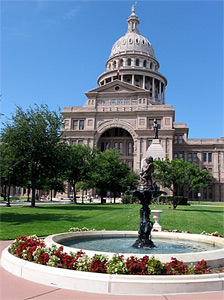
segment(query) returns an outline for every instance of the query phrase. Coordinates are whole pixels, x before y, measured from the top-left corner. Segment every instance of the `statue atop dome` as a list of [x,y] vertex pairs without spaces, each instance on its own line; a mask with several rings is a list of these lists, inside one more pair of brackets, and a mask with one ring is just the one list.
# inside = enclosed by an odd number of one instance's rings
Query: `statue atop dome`
[[137,3],[136,1],[135,4],[132,5],[132,14],[135,14],[135,7]]

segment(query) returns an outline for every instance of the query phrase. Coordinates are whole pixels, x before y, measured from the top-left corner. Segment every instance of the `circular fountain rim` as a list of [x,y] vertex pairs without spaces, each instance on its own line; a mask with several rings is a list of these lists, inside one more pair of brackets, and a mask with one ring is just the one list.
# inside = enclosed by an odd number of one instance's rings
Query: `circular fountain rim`
[[[208,251],[189,253],[151,254],[147,254],[150,257],[154,256],[155,258],[160,260],[163,264],[171,261],[172,256],[182,261],[186,264],[195,264],[203,259],[206,260],[209,267],[216,267],[224,264],[224,239],[212,236],[197,234],[182,233],[164,232],[152,232],[152,237],[161,238],[174,239],[189,240],[213,244],[220,246],[223,248],[214,250]],[[137,237],[137,231],[84,231],[86,232],[80,231],[82,232],[69,232],[58,234],[51,235],[45,238],[45,245],[50,246],[53,244],[58,246],[63,246],[65,252],[69,253],[78,251],[81,249],[66,246],[62,245],[63,242],[73,240],[74,238],[81,239],[92,238],[133,237]],[[82,249],[87,255],[91,257],[96,254],[101,254],[105,255],[110,258],[115,254],[112,252],[95,251]],[[132,256],[138,257],[142,257],[146,255],[146,254],[119,253],[124,255],[125,258]]]
[[[9,253],[8,247],[2,251],[1,266],[9,272],[24,279],[28,280],[49,286],[79,291],[115,295],[156,295],[173,294],[188,293],[218,291],[222,291],[223,287],[224,273],[207,274],[199,275],[127,275],[84,272],[58,268],[53,268],[45,265],[41,265],[18,258]],[[164,235],[175,238],[179,236],[188,238],[196,236],[201,240],[210,241],[210,243],[215,243],[223,247],[222,251],[218,250],[214,251],[208,251],[212,256],[211,252],[215,252],[223,263],[224,255],[224,239],[216,237],[209,236],[172,233],[156,232],[152,236],[159,236]],[[64,236],[84,235],[87,236],[90,232],[83,233],[68,233],[53,235],[46,238],[48,242],[53,239]],[[107,232],[107,235],[111,236],[115,234],[123,234],[126,232]],[[137,232],[131,232],[136,235],[137,237]],[[130,231],[125,233],[130,235]],[[91,232],[93,234],[98,232]]]

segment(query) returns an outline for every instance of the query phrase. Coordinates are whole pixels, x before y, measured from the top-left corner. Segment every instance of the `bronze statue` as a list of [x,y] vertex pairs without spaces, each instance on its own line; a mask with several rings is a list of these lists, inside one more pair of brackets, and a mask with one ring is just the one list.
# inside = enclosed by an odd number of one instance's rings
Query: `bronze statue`
[[153,126],[155,135],[155,139],[158,139],[158,125],[156,119],[154,119],[154,123]]
[[152,173],[154,172],[154,168],[153,159],[150,155],[150,157],[147,157],[145,160],[147,164],[147,165],[141,173],[140,172],[141,178],[142,180],[145,184],[153,186],[152,185]]

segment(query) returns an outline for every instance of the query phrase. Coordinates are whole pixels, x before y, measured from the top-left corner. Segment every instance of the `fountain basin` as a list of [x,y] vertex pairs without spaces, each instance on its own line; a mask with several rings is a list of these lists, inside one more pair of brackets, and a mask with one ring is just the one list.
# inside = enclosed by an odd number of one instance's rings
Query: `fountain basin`
[[[224,284],[224,273],[209,274],[201,275],[142,275],[120,275],[83,272],[65,269],[50,267],[23,260],[10,254],[7,247],[2,253],[1,262],[1,266],[9,272],[24,279],[57,288],[69,289],[79,291],[107,294],[130,295],[160,295],[169,294],[217,291],[222,291]],[[195,240],[203,241],[207,243],[216,244],[222,247],[221,249],[212,251],[182,254],[159,254],[154,256],[162,261],[166,262],[170,261],[171,255],[181,260],[192,262],[204,259],[208,262],[208,265],[213,266],[224,265],[224,239],[215,237],[199,235],[159,232],[153,232],[153,237],[158,236],[169,238],[174,240],[178,239]],[[49,246],[55,244],[59,246],[61,242],[73,239],[74,237],[79,238],[93,237],[99,236],[103,237],[132,236],[137,237],[137,232],[121,232],[113,231],[107,232],[104,231],[100,232],[90,232],[64,233],[50,236],[45,239],[45,243]],[[64,251],[69,253],[71,251],[75,252],[75,248],[64,247]],[[84,251],[89,255],[94,255],[97,251]],[[114,254],[106,252],[106,255],[110,256]],[[141,253],[135,256],[143,256]],[[129,254],[124,256],[131,256]]]
[[[174,257],[182,261],[186,264],[195,264],[203,259],[206,260],[209,267],[215,267],[224,265],[224,239],[211,236],[194,234],[177,233],[163,232],[152,232],[152,238],[163,238],[168,240],[172,239],[175,244],[179,241],[177,240],[195,241],[216,245],[221,247],[220,249],[209,251],[182,253],[178,253],[158,254],[153,251],[153,254],[150,254],[150,249],[148,253],[144,253],[140,254],[136,253],[119,253],[124,255],[125,258],[129,257],[132,255],[139,257],[142,257],[146,255],[150,257],[154,256],[157,259],[164,263],[171,261],[171,258]],[[75,240],[99,238],[114,238],[131,237],[135,238],[138,236],[136,231],[88,231],[86,232],[75,232],[58,234],[49,236],[45,238],[46,245],[50,247],[53,243],[59,247],[59,246],[63,245],[64,251],[68,253],[77,251],[81,250],[85,251],[87,255],[91,257],[95,254],[102,254],[106,255],[111,259],[115,252],[109,252],[90,250],[83,249],[64,246],[63,243]]]

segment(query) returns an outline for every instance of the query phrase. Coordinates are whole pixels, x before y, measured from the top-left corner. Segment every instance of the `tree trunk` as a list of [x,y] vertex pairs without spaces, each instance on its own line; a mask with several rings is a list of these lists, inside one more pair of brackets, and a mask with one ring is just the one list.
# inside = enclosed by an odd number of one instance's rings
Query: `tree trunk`
[[104,191],[100,191],[101,200],[101,204],[102,204],[106,203],[104,201]]
[[177,209],[176,208],[175,201],[175,196],[176,192],[175,194],[175,189],[174,187],[173,194],[173,210]]
[[76,203],[77,203],[76,198],[76,191],[75,184],[72,185],[73,189],[73,202]]
[[35,207],[35,184],[32,180],[32,196],[31,203],[31,207]]

